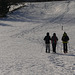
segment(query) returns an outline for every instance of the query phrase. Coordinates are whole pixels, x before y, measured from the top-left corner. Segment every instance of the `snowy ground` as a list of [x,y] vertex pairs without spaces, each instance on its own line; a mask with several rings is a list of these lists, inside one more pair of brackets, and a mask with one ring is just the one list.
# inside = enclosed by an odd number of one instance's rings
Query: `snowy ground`
[[[0,19],[0,75],[75,75],[75,39],[75,34],[74,36],[75,30],[75,1],[71,1],[67,2],[68,1],[64,1],[60,2],[53,2],[35,3],[31,3],[27,5],[27,6],[20,9],[16,11],[11,14],[8,14],[8,16],[9,17]],[[59,40],[58,42],[57,49],[57,53],[55,54],[52,53],[52,47],[51,49],[51,53],[45,53],[45,45],[43,39],[47,32],[49,32],[52,37],[52,35],[55,31],[57,35]],[[70,40],[68,44],[69,52],[66,54],[63,53],[62,48],[61,38],[64,31],[66,31],[70,38]],[[62,30],[62,25],[64,28],[64,30]]]

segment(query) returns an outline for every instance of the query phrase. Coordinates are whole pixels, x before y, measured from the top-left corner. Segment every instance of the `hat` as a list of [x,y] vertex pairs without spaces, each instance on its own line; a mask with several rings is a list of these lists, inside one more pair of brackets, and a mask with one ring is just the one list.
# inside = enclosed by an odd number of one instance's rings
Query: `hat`
[[67,34],[68,33],[64,32],[63,36],[66,36]]
[[49,35],[49,32],[47,32],[47,35]]
[[53,33],[54,36],[56,36],[56,33]]

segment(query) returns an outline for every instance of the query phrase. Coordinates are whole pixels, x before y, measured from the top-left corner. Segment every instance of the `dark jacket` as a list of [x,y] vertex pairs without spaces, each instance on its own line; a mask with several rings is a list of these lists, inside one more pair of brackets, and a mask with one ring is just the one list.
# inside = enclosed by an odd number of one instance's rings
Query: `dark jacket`
[[44,38],[44,40],[46,44],[50,44],[50,41],[51,39],[48,33]]
[[51,39],[53,45],[54,42],[56,44],[58,40],[58,39],[55,33],[54,33]]
[[61,40],[64,42],[62,43],[68,43],[69,39],[68,35],[65,33],[64,33]]

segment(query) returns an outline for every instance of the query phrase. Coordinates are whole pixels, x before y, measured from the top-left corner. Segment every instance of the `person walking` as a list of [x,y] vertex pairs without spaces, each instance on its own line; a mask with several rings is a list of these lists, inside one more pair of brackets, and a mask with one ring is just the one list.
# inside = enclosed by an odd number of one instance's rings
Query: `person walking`
[[67,53],[68,51],[67,42],[68,44],[69,38],[69,37],[65,31],[64,33],[61,40],[62,40],[63,44],[63,49],[64,53]]
[[52,43],[53,54],[54,53],[56,53],[56,47],[58,39],[58,36],[57,38],[56,33],[53,33],[53,35],[51,39]]
[[44,39],[46,46],[46,53],[50,53],[50,42],[51,38],[49,34],[49,32],[47,32],[46,37],[45,35]]

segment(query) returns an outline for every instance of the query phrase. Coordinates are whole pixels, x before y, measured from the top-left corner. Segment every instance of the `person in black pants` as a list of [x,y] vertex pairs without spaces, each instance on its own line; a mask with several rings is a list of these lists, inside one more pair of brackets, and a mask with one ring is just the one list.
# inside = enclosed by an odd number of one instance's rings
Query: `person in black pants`
[[64,32],[64,33],[61,40],[62,40],[63,44],[63,48],[65,54],[66,53],[68,52],[67,42],[68,44],[69,38],[66,32]]
[[54,34],[53,32],[53,35],[51,39],[52,43],[53,54],[54,53],[56,53],[56,47],[58,39],[55,32]]
[[50,53],[50,42],[51,38],[49,34],[49,32],[47,32],[46,37],[45,35],[44,39],[46,46],[46,53]]

